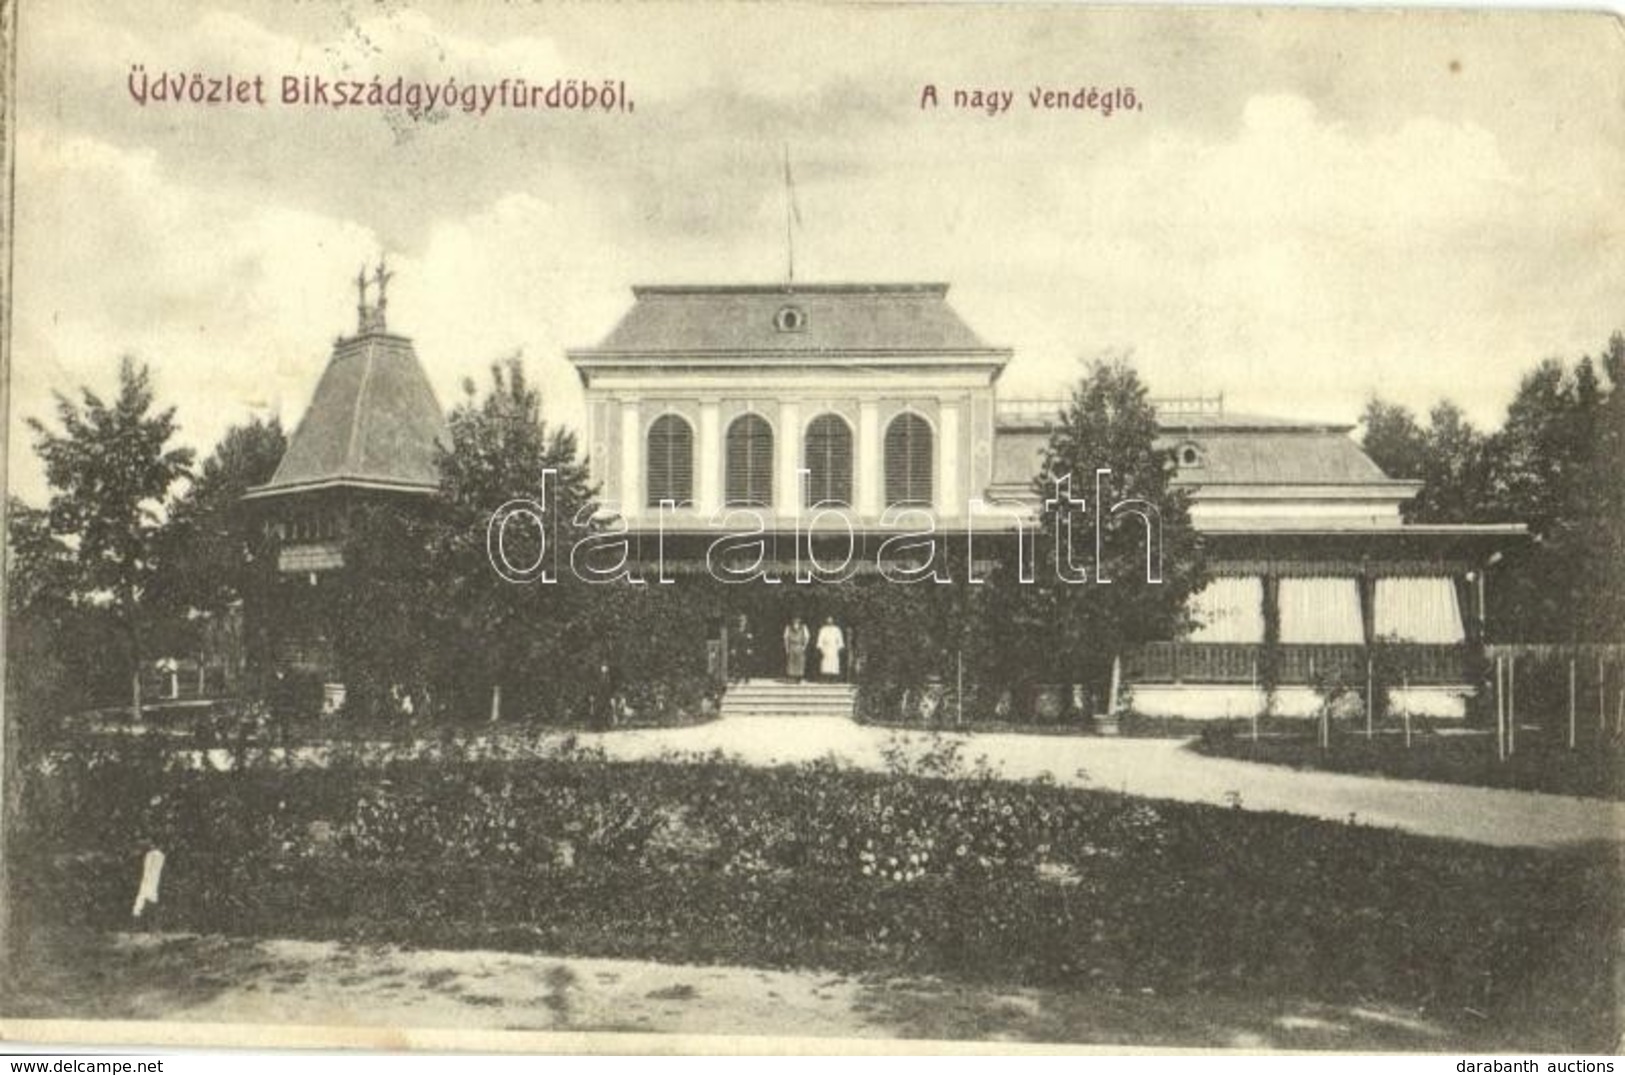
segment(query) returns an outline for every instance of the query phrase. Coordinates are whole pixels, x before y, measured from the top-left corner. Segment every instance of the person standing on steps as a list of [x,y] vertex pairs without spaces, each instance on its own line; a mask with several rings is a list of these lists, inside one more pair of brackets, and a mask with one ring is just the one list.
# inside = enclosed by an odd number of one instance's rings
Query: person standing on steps
[[799,616],[794,616],[784,632],[783,638],[786,660],[786,675],[792,682],[801,683],[805,674],[806,651],[811,640],[810,631]]
[[756,666],[756,656],[755,641],[748,616],[740,613],[737,618],[734,629],[729,633],[729,679],[734,682],[742,681],[760,673]]
[[831,617],[827,617],[817,636],[816,647],[820,654],[820,678],[827,680],[838,680],[840,676],[841,657],[845,647],[844,633]]

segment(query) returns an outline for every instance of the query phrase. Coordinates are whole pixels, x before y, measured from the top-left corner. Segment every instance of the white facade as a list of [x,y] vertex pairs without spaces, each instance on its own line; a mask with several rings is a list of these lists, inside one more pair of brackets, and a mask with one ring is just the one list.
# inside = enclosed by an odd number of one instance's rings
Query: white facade
[[[586,446],[605,501],[635,530],[662,524],[669,530],[701,530],[723,521],[732,507],[749,507],[778,529],[845,525],[831,516],[820,517],[807,483],[813,467],[806,453],[808,430],[820,418],[835,416],[850,435],[850,497],[833,507],[859,527],[879,526],[895,498],[887,496],[888,433],[908,415],[928,429],[929,497],[906,507],[925,509],[947,529],[969,524],[968,516],[993,480],[994,384],[1010,356],[1009,350],[985,347],[946,310],[943,285],[746,287],[636,289],[638,304],[602,346],[570,351],[586,395]],[[754,503],[729,503],[729,431],[747,415],[757,416],[771,431],[771,494]],[[685,497],[663,508],[648,471],[651,429],[668,414],[681,420],[692,440],[692,477]],[[644,306],[656,306],[655,325],[638,324]]]
[[875,377],[838,377],[820,377],[815,387],[798,378],[776,383],[751,376],[749,387],[716,377],[663,377],[657,386],[633,377],[596,383],[587,398],[587,444],[606,498],[629,522],[644,523],[656,516],[645,471],[649,428],[665,414],[680,416],[694,433],[693,504],[672,509],[668,517],[680,525],[700,525],[726,507],[724,438],[729,427],[744,414],[759,415],[773,432],[773,493],[765,514],[786,525],[810,508],[803,486],[807,427],[820,416],[836,415],[852,433],[852,514],[859,520],[877,523],[884,509],[882,433],[901,414],[920,416],[932,430],[933,512],[943,521],[958,518],[987,484],[989,457],[976,446],[992,439],[990,386],[965,376],[931,386]]
[[[585,445],[603,502],[635,533],[916,529],[927,512],[934,530],[993,534],[1036,523],[1043,454],[1066,399],[998,401],[995,386],[1012,352],[984,344],[946,304],[947,285],[794,285],[634,287],[634,304],[600,344],[569,351],[586,395]],[[1488,544],[1520,532],[1517,527],[1412,526],[1400,514],[1420,483],[1390,479],[1363,451],[1343,424],[1237,415],[1187,399],[1159,413],[1160,441],[1172,455],[1176,485],[1192,491],[1191,520],[1209,541],[1209,568],[1220,581],[1195,601],[1203,626],[1194,637],[1150,644],[1134,686],[1134,707],[1148,714],[1218,718],[1251,715],[1263,704],[1254,672],[1260,650],[1277,646],[1285,670],[1274,700],[1282,713],[1311,712],[1318,702],[1309,686],[1317,661],[1347,662],[1379,639],[1412,646],[1424,676],[1409,682],[1399,706],[1418,714],[1461,716],[1472,688],[1459,682],[1452,656],[1469,642],[1454,580],[1480,572]],[[1274,613],[1280,637],[1266,641],[1264,623]],[[913,429],[893,443],[900,422]]]

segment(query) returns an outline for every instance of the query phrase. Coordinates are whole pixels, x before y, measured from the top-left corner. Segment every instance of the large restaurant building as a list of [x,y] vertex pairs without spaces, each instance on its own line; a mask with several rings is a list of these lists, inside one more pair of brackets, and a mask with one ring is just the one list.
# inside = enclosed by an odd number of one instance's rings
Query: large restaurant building
[[[781,560],[806,556],[828,563],[830,547],[847,546],[865,565],[905,518],[948,538],[989,534],[994,546],[1037,524],[1039,459],[1063,401],[1000,399],[997,383],[1013,352],[984,342],[951,308],[945,284],[799,284],[635,287],[631,307],[598,345],[568,351],[586,395],[584,443],[601,495],[636,538],[659,538],[662,554],[693,567],[724,527],[758,526]],[[1226,413],[1221,399],[1168,400],[1159,407],[1160,431],[1193,495],[1192,519],[1207,547],[1213,580],[1196,598],[1194,633],[1142,648],[1125,669],[1136,712],[1191,717],[1249,716],[1264,707],[1260,658],[1271,649],[1276,713],[1309,714],[1320,704],[1311,686],[1318,671],[1339,667],[1355,679],[1373,641],[1391,642],[1402,667],[1395,704],[1417,714],[1460,717],[1476,689],[1470,656],[1483,637],[1485,569],[1522,530],[1518,526],[1406,524],[1400,512],[1420,484],[1390,479],[1360,450],[1349,425]],[[420,495],[433,487],[432,444],[445,428],[409,341],[389,333],[364,303],[358,334],[337,344],[312,403],[272,481],[249,495],[265,502],[281,540],[281,570],[309,586],[341,561],[332,521],[355,496]],[[284,659],[322,668],[322,640],[306,638],[284,648]]]

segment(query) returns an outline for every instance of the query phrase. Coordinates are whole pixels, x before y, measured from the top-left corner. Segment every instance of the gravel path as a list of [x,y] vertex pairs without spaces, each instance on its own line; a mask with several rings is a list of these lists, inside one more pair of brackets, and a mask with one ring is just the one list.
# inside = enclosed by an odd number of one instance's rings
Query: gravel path
[[[1551,848],[1595,842],[1625,843],[1625,803],[1525,791],[1306,770],[1199,755],[1185,748],[1185,740],[998,733],[963,734],[912,732],[861,725],[845,718],[788,716],[725,719],[690,727],[540,734],[505,732],[463,743],[458,752],[513,757],[555,749],[567,739],[621,761],[719,752],[746,764],[764,766],[831,758],[853,767],[884,771],[888,747],[919,753],[942,741],[958,741],[967,763],[983,758],[999,773],[1015,780],[1047,774],[1063,785],[1109,789],[1140,796],[1280,812],[1381,827],[1495,846]],[[365,763],[409,756],[433,759],[440,746],[426,740],[411,748],[385,743],[346,748]],[[307,746],[294,748],[293,765],[324,765],[338,748]],[[194,765],[225,770],[233,764],[227,750],[189,754]],[[269,759],[274,765],[282,752],[272,749]]]
[[[1625,839],[1625,804],[1595,799],[1367,776],[1308,771],[1197,755],[1177,740],[978,733],[940,737],[961,740],[966,760],[982,757],[1007,777],[1022,778],[1048,773],[1063,784],[1104,788],[1155,798],[1228,805],[1360,823],[1497,846],[1549,847]],[[621,759],[650,758],[672,751],[705,753],[719,750],[754,765],[807,761],[833,754],[845,764],[871,769],[883,769],[882,748],[898,741],[923,750],[933,736],[865,726],[837,718],[787,717],[725,720],[690,728],[634,730],[578,735],[577,740]]]

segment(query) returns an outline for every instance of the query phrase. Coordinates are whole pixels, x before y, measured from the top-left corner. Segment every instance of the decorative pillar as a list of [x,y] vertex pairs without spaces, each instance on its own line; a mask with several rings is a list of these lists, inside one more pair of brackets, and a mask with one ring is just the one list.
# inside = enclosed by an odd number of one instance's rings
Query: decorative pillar
[[795,516],[801,505],[801,486],[798,473],[801,463],[801,432],[798,403],[785,401],[778,407],[778,427],[774,445],[775,455],[774,504],[777,514],[782,517]]
[[936,504],[937,515],[943,518],[958,518],[964,505],[959,479],[961,449],[959,404],[945,404],[939,406],[939,435]]
[[1362,620],[1362,631],[1366,646],[1372,646],[1378,641],[1376,634],[1375,599],[1376,582],[1372,574],[1368,563],[1362,563],[1361,570],[1357,580],[1358,595]]
[[718,402],[708,401],[700,404],[697,453],[696,508],[703,517],[710,518],[721,506],[720,483],[722,454]]
[[641,475],[642,442],[638,402],[634,401],[623,401],[620,416],[620,436],[619,487],[616,492],[623,517],[631,518],[641,514],[643,494]]
[[859,406],[858,437],[855,464],[855,498],[860,518],[877,518],[881,512],[882,491],[881,484],[881,444],[878,401],[864,399]]

